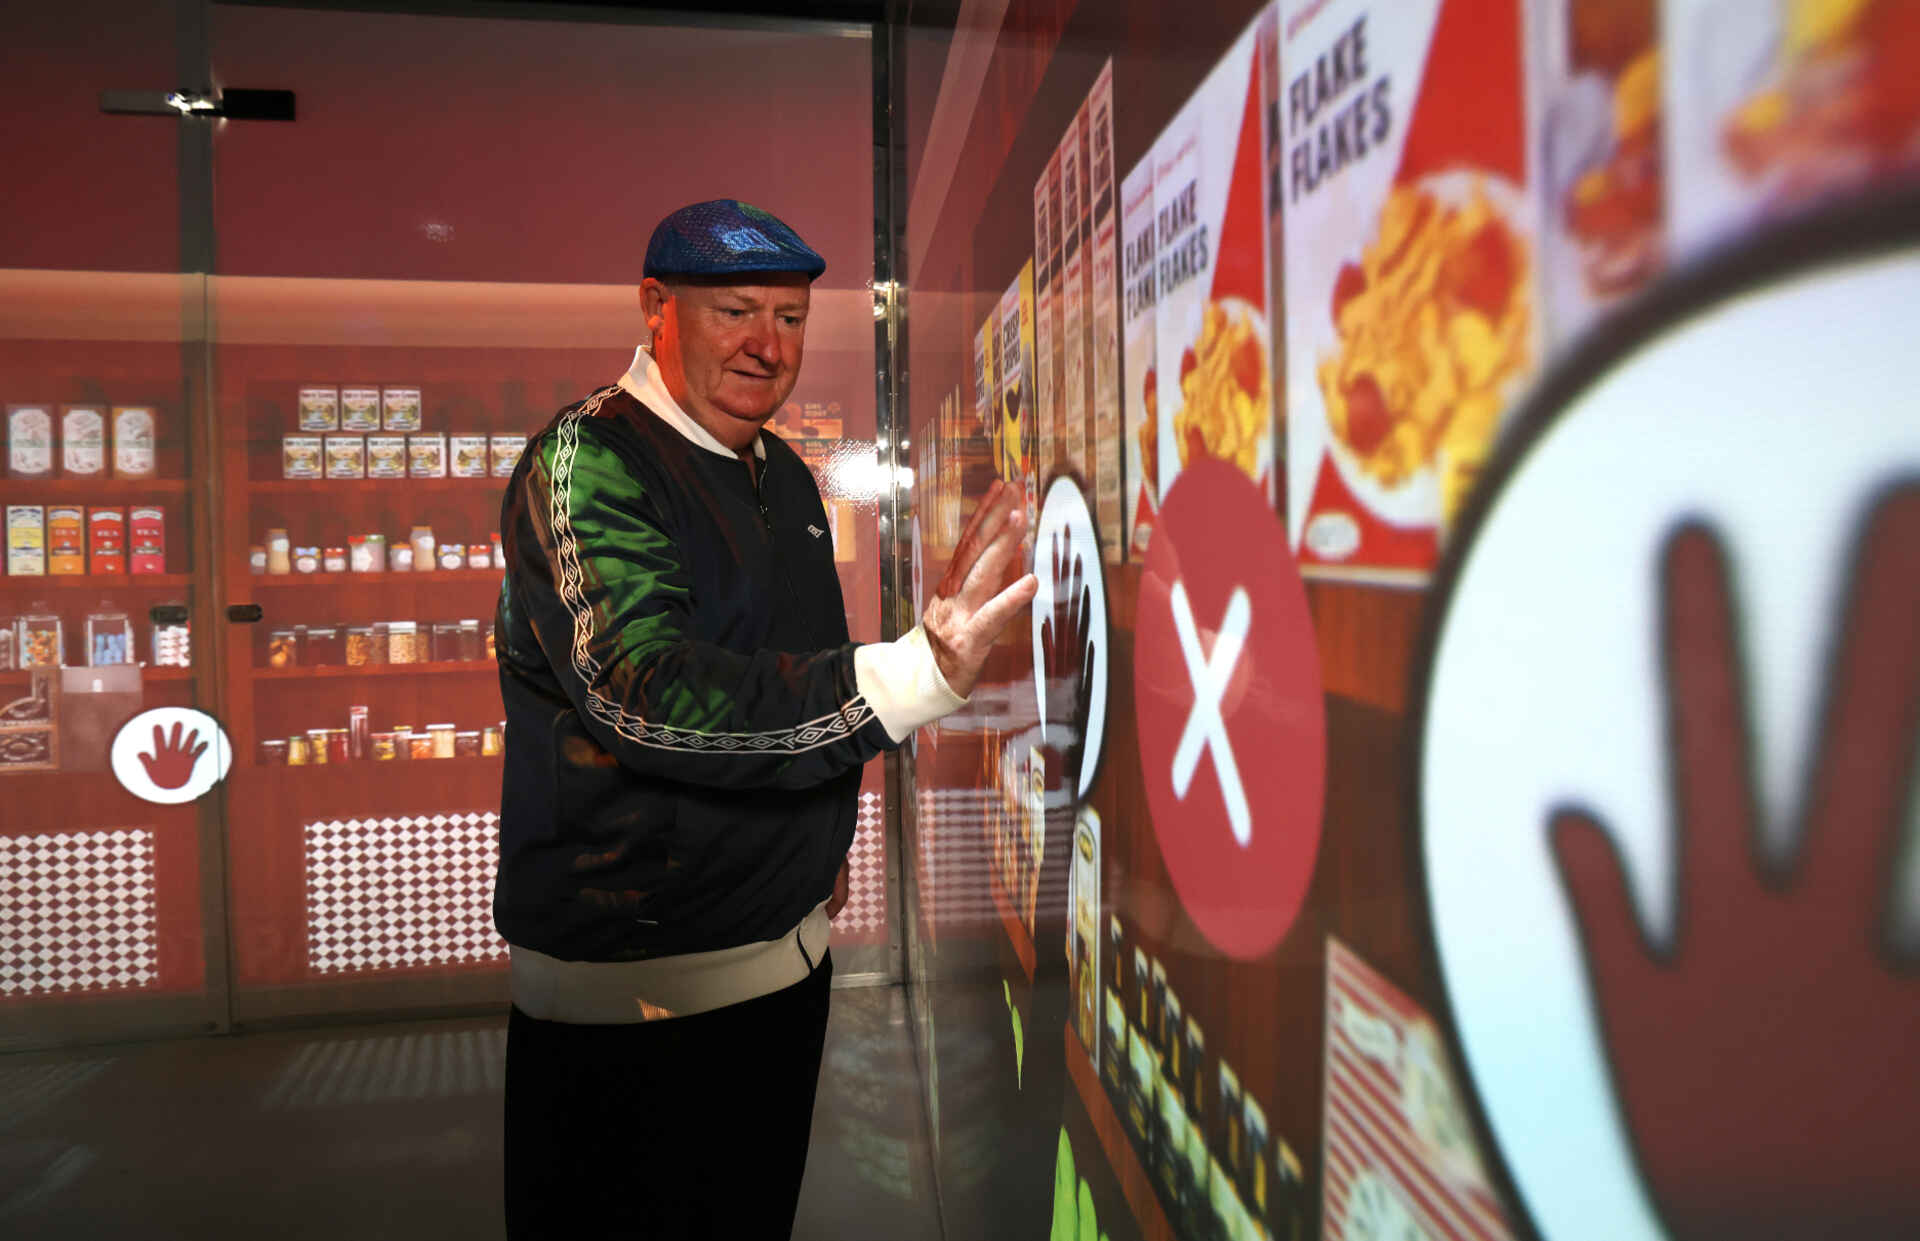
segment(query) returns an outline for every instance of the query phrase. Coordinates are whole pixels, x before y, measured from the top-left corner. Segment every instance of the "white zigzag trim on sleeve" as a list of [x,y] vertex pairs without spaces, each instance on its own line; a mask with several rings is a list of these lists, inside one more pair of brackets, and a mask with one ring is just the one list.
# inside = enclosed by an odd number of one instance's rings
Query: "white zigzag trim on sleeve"
[[558,423],[549,517],[558,556],[557,575],[558,592],[573,624],[572,665],[586,687],[586,707],[591,714],[631,742],[653,748],[699,752],[736,753],[802,753],[829,744],[856,731],[875,713],[859,694],[838,710],[789,728],[758,732],[710,732],[652,724],[600,694],[594,687],[601,668],[590,652],[592,632],[591,613],[584,596],[584,575],[570,516],[569,496],[580,421],[593,415],[607,397],[620,390],[617,386],[600,389]]

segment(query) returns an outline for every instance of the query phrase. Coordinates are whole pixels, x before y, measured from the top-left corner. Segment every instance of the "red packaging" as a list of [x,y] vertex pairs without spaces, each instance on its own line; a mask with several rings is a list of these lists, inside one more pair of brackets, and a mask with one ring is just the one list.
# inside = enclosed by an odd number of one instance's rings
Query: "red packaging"
[[115,508],[93,508],[88,511],[87,527],[89,572],[96,575],[118,575],[127,572],[126,547],[126,513],[124,509]]
[[159,574],[165,573],[165,552],[164,509],[158,506],[132,508],[129,515],[130,531],[130,569],[134,575]]

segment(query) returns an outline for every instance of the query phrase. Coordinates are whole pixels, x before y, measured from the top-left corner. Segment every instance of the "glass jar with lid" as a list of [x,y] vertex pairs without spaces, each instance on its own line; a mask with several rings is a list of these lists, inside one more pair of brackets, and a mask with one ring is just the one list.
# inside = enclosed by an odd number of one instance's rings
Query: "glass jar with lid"
[[482,756],[482,743],[480,730],[458,730],[454,737],[454,756],[462,758],[476,758]]
[[15,664],[22,669],[55,668],[64,667],[63,626],[60,617],[39,604],[15,622]]
[[132,622],[127,613],[103,603],[100,608],[85,618],[85,636],[87,664],[93,667],[134,663]]
[[354,667],[368,666],[376,662],[375,657],[374,626],[370,624],[345,625],[344,652],[344,661],[347,666]]
[[300,662],[304,666],[339,666],[345,662],[345,643],[341,628],[337,625],[307,626]]
[[470,618],[459,621],[458,658],[463,661],[476,661],[482,658],[482,635],[479,620]]
[[410,664],[422,662],[418,639],[418,625],[412,621],[394,621],[388,623],[388,650],[389,662],[393,664]]
[[434,758],[453,758],[456,754],[456,726],[451,723],[437,723],[427,725],[427,735],[430,740],[430,756]]
[[276,669],[290,668],[299,666],[300,658],[298,636],[292,627],[269,630],[266,654],[266,667]]
[[431,659],[435,662],[453,662],[463,658],[460,652],[460,624],[456,621],[433,622],[431,629]]

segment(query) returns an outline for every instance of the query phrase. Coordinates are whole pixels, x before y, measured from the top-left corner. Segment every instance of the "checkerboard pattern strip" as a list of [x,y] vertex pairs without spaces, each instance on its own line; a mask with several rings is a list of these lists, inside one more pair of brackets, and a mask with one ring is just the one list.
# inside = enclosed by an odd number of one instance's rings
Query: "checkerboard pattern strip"
[[999,916],[991,895],[991,847],[987,830],[988,812],[999,797],[997,790],[971,787],[931,788],[923,786],[918,792],[918,879],[924,918],[931,927],[961,929],[998,923]]
[[833,922],[836,938],[844,941],[883,941],[886,937],[886,864],[883,799],[879,793],[863,792],[860,796],[855,838],[849,852],[849,899],[847,905]]
[[304,828],[307,901],[307,956],[309,969],[320,975],[505,961],[508,948],[492,926],[491,901],[498,854],[498,813],[474,812],[410,817],[357,818],[309,823]]
[[123,991],[154,987],[158,982],[158,948],[154,834],[150,828],[0,836],[0,885],[6,893],[0,908],[0,996]]

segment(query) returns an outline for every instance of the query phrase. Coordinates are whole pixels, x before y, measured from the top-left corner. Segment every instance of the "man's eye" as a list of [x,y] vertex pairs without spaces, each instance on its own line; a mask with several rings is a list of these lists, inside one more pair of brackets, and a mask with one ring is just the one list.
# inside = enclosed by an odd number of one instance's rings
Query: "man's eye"
[[798,327],[803,325],[804,319],[800,316],[788,315],[790,316],[783,316],[783,322],[790,327]]

